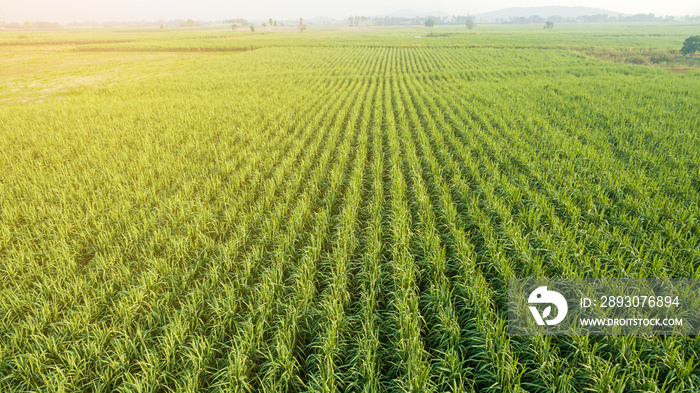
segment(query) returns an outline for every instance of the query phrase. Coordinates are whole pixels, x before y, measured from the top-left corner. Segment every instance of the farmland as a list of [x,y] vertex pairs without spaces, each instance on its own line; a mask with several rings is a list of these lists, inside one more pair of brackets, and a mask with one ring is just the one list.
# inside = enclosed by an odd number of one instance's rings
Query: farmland
[[[699,26],[560,27],[550,32],[537,27],[486,27],[474,33],[458,28],[435,29],[435,37],[419,28],[257,32],[124,30],[74,31],[0,32],[0,330],[0,391],[170,392],[223,391],[697,391],[700,387],[700,343],[696,336],[510,336],[507,330],[507,280],[516,277],[700,277],[700,74],[696,60],[673,57],[685,38],[696,33]],[[624,53],[641,56],[665,53],[668,64],[625,64]]]

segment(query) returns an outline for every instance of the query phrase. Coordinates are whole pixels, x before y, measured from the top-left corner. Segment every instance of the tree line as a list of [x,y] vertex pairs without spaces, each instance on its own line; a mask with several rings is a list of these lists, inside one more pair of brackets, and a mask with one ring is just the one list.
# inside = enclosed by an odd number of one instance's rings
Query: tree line
[[594,23],[617,22],[672,22],[677,20],[694,21],[700,20],[700,16],[687,16],[677,19],[672,16],[660,17],[652,14],[621,15],[617,16],[613,15],[604,14],[584,15],[576,17],[564,17],[555,15],[545,18],[538,15],[510,17],[509,19],[496,19],[496,23],[509,24],[518,24],[541,23],[548,21],[555,23]]
[[451,16],[444,16],[440,17],[436,16],[418,17],[374,17],[374,18],[363,16],[352,16],[348,19],[356,26],[361,25],[388,26],[399,25],[424,25],[428,20],[432,20],[435,25],[466,25],[470,19],[474,24],[476,21],[475,17],[470,15],[455,15]]

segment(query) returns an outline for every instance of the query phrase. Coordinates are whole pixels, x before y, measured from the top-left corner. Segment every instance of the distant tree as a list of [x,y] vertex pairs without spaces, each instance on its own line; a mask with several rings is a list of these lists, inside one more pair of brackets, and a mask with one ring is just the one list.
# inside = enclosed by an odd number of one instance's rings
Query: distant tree
[[550,21],[546,21],[545,24],[544,29],[553,29],[554,23]]
[[164,29],[165,27],[162,23],[160,26],[160,29]]
[[476,25],[475,18],[472,16],[468,16],[466,22],[466,27],[470,30],[472,30]]
[[425,26],[430,29],[430,33],[432,34],[432,30],[435,24],[435,22],[433,18],[428,18],[425,22]]
[[228,19],[223,21],[223,23],[228,24],[236,24],[240,26],[247,26],[250,24],[249,21],[246,20],[242,18],[236,18],[232,19]]
[[689,56],[693,56],[695,52],[700,52],[700,36],[691,36],[685,40],[682,49],[679,51],[684,55]]
[[268,21],[271,28],[273,25],[273,19],[271,18],[269,18],[269,21]]
[[189,19],[187,21],[187,26],[194,26],[195,22],[193,21],[195,20]]
[[252,24],[251,23],[249,27],[251,31],[251,32],[255,32],[255,26]]
[[231,25],[232,31],[236,31],[238,29],[238,25],[237,24],[233,24]]
[[352,27],[354,24],[354,18],[355,20],[354,16],[350,16],[348,19],[349,23],[349,27],[350,26]]
[[262,23],[262,27],[264,28],[267,27],[267,23]]
[[278,23],[277,21],[274,21],[274,27],[277,27]]
[[302,32],[306,30],[306,26],[303,22],[303,18],[299,18],[299,23],[298,27],[300,32]]

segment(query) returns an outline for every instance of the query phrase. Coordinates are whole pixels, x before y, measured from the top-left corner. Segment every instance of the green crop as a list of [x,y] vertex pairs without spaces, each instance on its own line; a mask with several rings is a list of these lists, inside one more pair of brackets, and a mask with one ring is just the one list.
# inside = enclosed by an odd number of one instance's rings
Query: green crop
[[[539,28],[482,26],[472,31],[437,26],[435,37],[414,38],[421,28],[339,29],[264,32],[123,30],[30,32],[21,41],[14,32],[0,32],[0,270],[0,391],[178,392],[183,391],[496,391],[693,391],[700,388],[699,343],[696,337],[601,336],[597,337],[510,336],[507,331],[507,280],[522,277],[699,277],[700,268],[700,80],[693,59],[682,59],[682,73],[673,73],[675,48],[698,26],[562,26],[548,32]],[[627,60],[664,55],[662,63]]]

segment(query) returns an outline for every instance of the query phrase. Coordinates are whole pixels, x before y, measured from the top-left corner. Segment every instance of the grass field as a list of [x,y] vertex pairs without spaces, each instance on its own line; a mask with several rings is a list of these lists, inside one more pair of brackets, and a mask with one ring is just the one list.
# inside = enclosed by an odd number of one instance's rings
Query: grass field
[[[700,342],[696,336],[510,336],[507,331],[507,280],[516,277],[700,277],[700,60],[676,56],[685,38],[697,34],[700,25],[558,26],[551,32],[534,27],[436,28],[434,37],[421,28],[345,29],[236,32],[221,30],[91,30],[0,33],[0,392],[388,391],[669,392],[700,390]],[[629,55],[647,59],[662,53],[662,61],[627,61]]]

